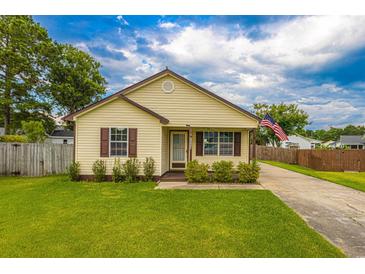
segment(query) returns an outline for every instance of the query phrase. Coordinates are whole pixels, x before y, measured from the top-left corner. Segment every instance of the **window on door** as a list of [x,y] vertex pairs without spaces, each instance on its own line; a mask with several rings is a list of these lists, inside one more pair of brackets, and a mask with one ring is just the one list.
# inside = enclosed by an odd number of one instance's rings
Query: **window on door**
[[172,160],[175,161],[185,161],[185,134],[181,133],[173,133],[173,155]]

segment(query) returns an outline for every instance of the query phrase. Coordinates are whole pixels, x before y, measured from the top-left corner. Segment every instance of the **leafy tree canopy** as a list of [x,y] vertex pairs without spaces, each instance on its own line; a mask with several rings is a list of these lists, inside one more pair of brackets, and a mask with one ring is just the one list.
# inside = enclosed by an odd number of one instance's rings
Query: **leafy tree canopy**
[[0,16],[0,107],[2,111],[2,121],[4,125],[6,134],[11,132],[15,132],[14,114],[19,113],[48,112],[52,109],[46,101],[41,99],[43,95],[38,88],[42,83],[42,73],[45,69],[48,54],[48,50],[52,47],[52,41],[48,36],[47,31],[38,24],[34,22],[30,16]]
[[327,130],[323,129],[313,130],[305,130],[301,133],[305,136],[323,141],[334,141],[339,140],[340,136],[343,135],[365,135],[365,126],[364,126],[347,125],[347,126],[343,128],[339,128],[331,127]]
[[47,78],[49,83],[48,90],[54,103],[57,107],[59,114],[65,114],[76,111],[91,103],[100,99],[105,93],[105,80],[99,72],[100,64],[96,61],[88,54],[70,45],[56,44],[56,53],[50,66],[50,70]]
[[46,138],[46,134],[45,129],[41,121],[30,121],[28,122],[22,121],[22,129],[27,137],[28,141],[33,143],[38,142],[43,143]]
[[105,80],[99,72],[100,66],[90,55],[70,45],[64,45],[56,43],[49,38],[47,31],[34,21],[31,16],[0,16],[0,122],[5,128],[6,134],[15,133],[21,126],[21,120],[36,120],[41,121],[49,134],[53,129],[55,124],[52,118],[55,114],[63,114],[77,110],[94,101],[100,99],[105,92]]

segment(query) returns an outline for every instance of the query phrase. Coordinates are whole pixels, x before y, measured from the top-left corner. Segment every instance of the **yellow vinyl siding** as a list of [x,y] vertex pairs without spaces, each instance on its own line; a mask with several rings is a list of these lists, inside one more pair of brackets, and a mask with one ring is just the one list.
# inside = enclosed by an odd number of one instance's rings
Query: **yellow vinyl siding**
[[[92,175],[92,166],[95,160],[100,159],[107,161],[107,174],[110,174],[113,166],[115,157],[100,157],[100,128],[107,127],[118,127],[137,128],[137,156],[139,161],[142,162],[149,156],[153,157],[156,162],[156,175],[160,175],[161,167],[161,126],[159,120],[145,112],[123,100],[117,98],[76,118],[76,127],[77,135],[75,144],[76,146],[76,161],[80,162],[82,175]],[[122,163],[129,157],[117,157],[121,159]],[[142,175],[142,168],[140,172]]]
[[[204,163],[209,164],[210,166],[216,161],[223,160],[232,161],[235,167],[240,161],[246,162],[246,164],[249,160],[249,137],[248,130],[242,129],[238,129],[216,128],[194,128],[193,131],[193,138],[192,155],[192,159]],[[226,156],[212,155],[196,156],[196,132],[198,131],[223,131],[236,132],[240,131],[241,133],[241,156]]]
[[[221,102],[203,93],[183,82],[171,76],[167,75],[136,90],[126,94],[126,96],[144,106],[154,111],[170,120],[168,126],[175,127],[179,127],[189,125],[193,127],[220,127],[243,128],[252,128],[257,127],[257,121]],[[162,91],[161,86],[164,80],[172,80],[175,86],[175,90],[169,94]]]

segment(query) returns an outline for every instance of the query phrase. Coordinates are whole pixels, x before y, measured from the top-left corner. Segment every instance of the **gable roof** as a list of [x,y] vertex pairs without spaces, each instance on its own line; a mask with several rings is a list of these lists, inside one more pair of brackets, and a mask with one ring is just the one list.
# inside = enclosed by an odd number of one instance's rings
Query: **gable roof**
[[[166,75],[170,75],[178,79],[199,90],[209,96],[214,98],[219,101],[238,111],[243,114],[248,116],[258,121],[260,121],[259,117],[244,109],[234,104],[210,91],[202,87],[178,74],[167,68],[139,82],[125,88],[95,103],[89,105],[80,110],[65,116],[61,119],[68,121],[72,121],[74,117],[101,104],[105,103],[110,100],[116,97],[123,95],[121,98],[130,103],[153,115],[152,113],[159,116],[163,118],[164,121],[169,119],[167,119],[147,108],[142,106],[128,98],[124,95],[136,89],[149,83],[150,82]],[[161,120],[160,118],[161,123],[163,123]]]
[[72,137],[74,136],[74,132],[72,130],[68,129],[56,129],[48,136],[55,137]]
[[346,144],[351,145],[351,144],[355,145],[360,144],[358,145],[365,144],[365,137],[361,135],[342,135],[341,134],[340,139],[341,144]]

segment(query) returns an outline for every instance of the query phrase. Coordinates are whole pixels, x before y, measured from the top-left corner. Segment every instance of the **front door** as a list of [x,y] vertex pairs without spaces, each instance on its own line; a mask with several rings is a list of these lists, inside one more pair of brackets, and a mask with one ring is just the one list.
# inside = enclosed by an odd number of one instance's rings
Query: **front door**
[[170,137],[170,169],[178,170],[180,169],[181,170],[186,168],[187,158],[187,132],[179,131],[172,131]]

